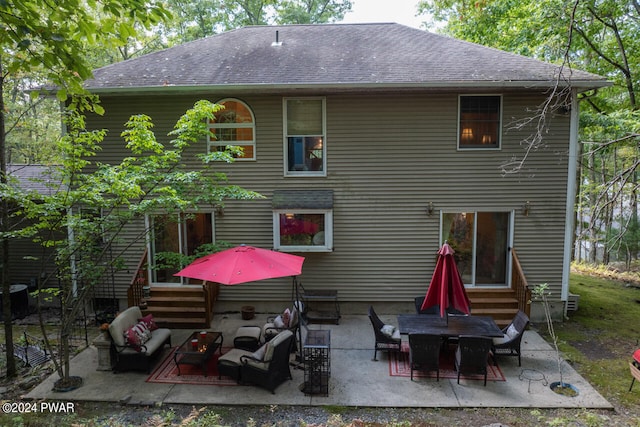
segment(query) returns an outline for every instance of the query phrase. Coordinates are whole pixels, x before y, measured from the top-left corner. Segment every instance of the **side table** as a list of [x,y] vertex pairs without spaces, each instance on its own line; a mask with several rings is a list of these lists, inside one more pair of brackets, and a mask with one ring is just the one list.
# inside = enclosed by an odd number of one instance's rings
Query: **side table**
[[300,385],[301,391],[308,395],[321,395],[328,396],[328,389],[330,373],[330,330],[309,330],[302,349],[304,362],[304,383]]

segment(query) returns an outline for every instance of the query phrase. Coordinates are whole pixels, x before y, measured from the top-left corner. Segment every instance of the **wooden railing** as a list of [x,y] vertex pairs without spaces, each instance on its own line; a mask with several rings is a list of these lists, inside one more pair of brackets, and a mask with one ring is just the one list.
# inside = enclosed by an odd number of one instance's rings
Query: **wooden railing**
[[515,249],[511,248],[512,260],[512,268],[511,287],[515,292],[519,310],[523,311],[528,316],[530,316],[531,298],[531,291],[528,285],[527,280],[520,263]]
[[147,257],[147,251],[145,250],[140,260],[132,278],[130,285],[127,292],[128,304],[129,307],[138,306],[144,295],[143,287],[149,284],[147,268],[146,269]]

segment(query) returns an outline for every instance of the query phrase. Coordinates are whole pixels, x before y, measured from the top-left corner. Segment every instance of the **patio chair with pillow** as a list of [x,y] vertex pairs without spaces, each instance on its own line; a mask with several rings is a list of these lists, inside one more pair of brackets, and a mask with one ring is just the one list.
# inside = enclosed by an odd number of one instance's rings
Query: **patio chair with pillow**
[[269,341],[270,340],[282,331],[289,330],[295,335],[299,326],[299,314],[295,306],[292,310],[288,308],[280,315],[268,318],[262,329],[262,335],[265,341]]
[[477,374],[484,375],[484,384],[486,387],[487,375],[487,370],[488,358],[491,350],[492,342],[491,338],[479,336],[460,335],[458,342],[458,346],[455,355],[455,368],[457,372],[457,383],[459,384],[460,374]]
[[293,333],[287,330],[280,333],[264,345],[264,355],[260,355],[258,351],[250,355],[244,355],[240,357],[240,379],[242,383],[250,383],[265,388],[275,394],[275,389],[283,382],[288,379],[292,380],[292,375],[290,369],[290,354],[291,343],[294,338]]
[[529,318],[524,312],[519,311],[509,325],[503,329],[504,336],[499,338],[493,338],[493,342],[492,351],[495,359],[495,355],[514,356],[518,356],[518,366],[521,366],[521,342],[525,330],[529,324]]
[[217,362],[219,378],[223,375],[231,377],[239,383],[252,383],[266,388],[274,392],[275,388],[287,378],[291,379],[289,364],[290,354],[288,350],[294,337],[290,331],[284,331],[253,352],[238,348],[233,349],[218,358]]
[[411,380],[413,380],[413,374],[414,370],[432,371],[436,371],[437,375],[437,381],[439,381],[439,362],[442,339],[439,335],[423,334],[409,334],[409,354],[411,374]]
[[368,312],[369,318],[373,327],[375,339],[374,356],[372,360],[377,361],[377,351],[390,351],[401,352],[401,338],[399,330],[394,325],[385,325],[379,318],[371,305]]

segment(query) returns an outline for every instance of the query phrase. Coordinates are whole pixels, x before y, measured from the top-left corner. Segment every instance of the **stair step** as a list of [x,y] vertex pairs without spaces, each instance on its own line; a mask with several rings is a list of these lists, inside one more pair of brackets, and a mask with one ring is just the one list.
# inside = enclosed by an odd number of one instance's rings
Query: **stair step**
[[173,303],[173,305],[180,305],[183,303],[192,303],[190,304],[199,303],[203,303],[204,299],[202,295],[201,296],[185,297],[187,296],[173,297],[168,296],[158,297],[152,297],[146,300],[148,304],[156,304]]

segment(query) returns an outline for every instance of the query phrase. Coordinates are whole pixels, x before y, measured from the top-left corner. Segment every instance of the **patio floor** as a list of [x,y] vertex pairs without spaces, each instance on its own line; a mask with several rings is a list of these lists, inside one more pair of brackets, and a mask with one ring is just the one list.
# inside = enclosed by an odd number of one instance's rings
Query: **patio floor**
[[[372,361],[374,338],[367,315],[343,315],[339,325],[311,324],[308,329],[331,329],[331,373],[328,396],[306,395],[298,389],[304,381],[304,371],[292,368],[293,380],[285,382],[277,388],[275,394],[261,388],[247,385],[239,386],[214,386],[146,383],[147,374],[134,372],[113,374],[109,371],[97,371],[98,359],[96,347],[90,346],[72,360],[72,375],[83,377],[83,385],[78,389],[63,393],[52,391],[53,383],[58,377],[55,373],[25,396],[30,399],[50,399],[70,401],[107,401],[134,404],[292,405],[307,405],[316,406],[331,405],[369,407],[439,407],[444,408],[489,407],[585,408],[613,409],[612,405],[605,399],[567,363],[562,363],[564,381],[572,384],[580,391],[577,397],[568,397],[557,394],[541,381],[530,381],[520,378],[524,370],[534,370],[549,383],[559,381],[557,364],[552,347],[533,330],[526,331],[522,343],[522,367],[518,366],[517,357],[502,357],[497,360],[507,381],[489,381],[485,388],[482,381],[462,380],[458,385],[455,379],[434,379],[422,378],[411,380],[406,377],[389,376],[388,354],[378,354],[378,361]],[[213,318],[211,330],[222,331],[225,338],[225,345],[229,345],[238,327],[244,325],[261,325],[267,316],[258,314],[254,320],[242,320],[238,314],[218,314]],[[191,330],[172,330],[172,343],[177,346],[190,334]],[[394,315],[380,315],[383,321],[397,325]]]

